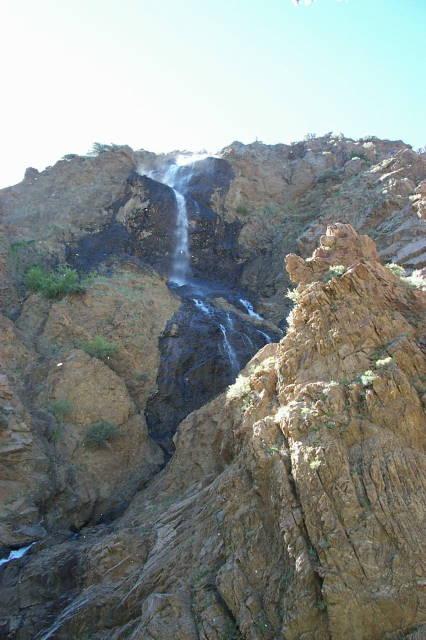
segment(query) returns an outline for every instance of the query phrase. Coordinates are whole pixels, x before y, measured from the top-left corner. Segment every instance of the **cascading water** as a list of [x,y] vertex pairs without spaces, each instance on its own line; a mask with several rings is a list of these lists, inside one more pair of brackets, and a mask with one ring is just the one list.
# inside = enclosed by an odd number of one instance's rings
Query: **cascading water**
[[[170,323],[178,329],[166,334],[160,344],[161,360],[157,383],[158,391],[148,402],[146,416],[150,433],[171,453],[173,449],[172,438],[178,424],[193,410],[197,409],[234,382],[240,370],[255,353],[267,342],[271,342],[271,337],[263,330],[267,322],[255,311],[252,303],[243,297],[242,292],[231,287],[222,278],[214,281],[214,273],[200,278],[199,273],[208,271],[199,266],[205,249],[207,256],[211,247],[200,245],[203,235],[202,222],[210,216],[214,218],[216,214],[207,207],[205,201],[199,204],[197,199],[204,196],[205,179],[208,181],[208,165],[196,165],[203,158],[188,155],[174,157],[171,163],[148,172],[148,177],[164,184],[173,190],[176,203],[175,242],[172,246],[173,258],[169,271],[169,281],[182,303]],[[191,265],[189,214],[194,225],[194,265]],[[229,311],[223,303],[224,299],[232,307]],[[208,238],[209,243],[216,238]]]
[[241,304],[246,310],[248,315],[260,321],[263,321],[264,319],[263,317],[254,311],[254,308],[250,301],[247,300],[243,298],[239,298],[239,301]]
[[259,329],[256,329],[257,333],[263,337],[266,341],[268,344],[272,342],[272,338],[265,332]]
[[197,309],[198,309],[205,315],[209,317],[213,316],[213,312],[209,306],[202,300],[194,298],[193,301]]
[[176,229],[175,231],[176,241],[172,266],[172,270],[170,276],[170,282],[180,286],[185,285],[190,273],[189,228],[188,215],[185,196],[179,189],[179,180],[178,176],[179,168],[178,164],[170,164],[161,181],[172,188],[175,197],[177,210]]
[[0,559],[0,566],[4,564],[6,564],[14,560],[22,558],[29,550],[33,545],[35,543],[31,543],[30,545],[14,550],[13,550],[9,553],[8,557]]
[[222,323],[219,326],[223,336],[223,341],[224,349],[229,361],[231,366],[232,372],[235,376],[240,370],[240,365],[235,352],[229,340],[227,329]]
[[223,337],[223,343],[225,352],[229,360],[233,374],[237,374],[241,368],[237,355],[233,347],[229,337],[234,330],[234,324],[231,315],[228,313],[226,313],[225,318],[225,325],[221,323],[219,324]]

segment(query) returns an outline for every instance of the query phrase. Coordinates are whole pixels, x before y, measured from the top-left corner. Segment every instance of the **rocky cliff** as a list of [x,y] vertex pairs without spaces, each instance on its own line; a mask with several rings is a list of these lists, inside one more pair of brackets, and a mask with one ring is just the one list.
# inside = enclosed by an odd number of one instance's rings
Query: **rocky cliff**
[[[106,150],[96,157],[66,159],[42,173],[29,169],[23,182],[0,192],[1,233],[0,462],[0,590],[0,637],[21,640],[32,638],[235,639],[420,638],[426,619],[424,599],[425,422],[424,294],[426,158],[399,142],[325,137],[293,145],[233,144],[216,157],[177,164],[177,154],[158,156],[124,147]],[[72,292],[31,292],[28,270],[35,264],[52,280],[67,263],[78,283]],[[176,222],[183,199],[189,253],[187,278],[177,284],[170,275],[176,258]],[[298,285],[288,299],[284,294],[290,283]]]

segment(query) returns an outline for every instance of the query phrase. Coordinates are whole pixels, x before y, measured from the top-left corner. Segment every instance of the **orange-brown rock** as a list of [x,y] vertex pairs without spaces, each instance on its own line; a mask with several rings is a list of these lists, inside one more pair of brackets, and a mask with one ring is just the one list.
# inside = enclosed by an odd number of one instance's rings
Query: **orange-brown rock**
[[42,172],[34,170],[26,173],[24,181],[0,191],[0,218],[7,236],[13,240],[37,240],[39,247],[48,252],[61,253],[63,249],[63,241],[79,236],[88,229],[97,229],[111,219],[111,206],[123,193],[127,177],[136,166],[136,161],[130,147],[123,146],[94,156],[75,156],[71,159],[63,159]]
[[331,267],[338,266],[348,267],[363,260],[377,262],[379,259],[374,242],[368,236],[358,235],[352,226],[348,224],[336,224],[328,227],[326,234],[320,237],[320,246],[314,252],[312,257],[306,260],[294,254],[287,254],[286,259],[286,268],[292,282],[298,284],[307,284],[323,277]]
[[[158,470],[163,462],[162,450],[149,438],[143,411],[148,397],[154,392],[159,362],[158,337],[179,305],[162,280],[153,270],[142,270],[130,265],[114,271],[111,276],[92,279],[86,293],[71,296],[52,302],[39,295],[27,296],[16,324],[0,314],[0,374],[7,375],[7,391],[0,399],[4,428],[1,433],[1,467],[2,499],[0,509],[0,546],[18,546],[56,529],[79,528],[88,522],[110,517],[125,506],[134,493]],[[107,364],[76,349],[97,336],[101,336],[115,347],[116,351]],[[104,421],[117,430],[113,439],[94,447],[87,447],[86,438],[91,425]]]
[[[49,520],[69,519],[73,527],[79,528],[86,522],[112,513],[132,497],[138,487],[148,480],[163,462],[162,452],[148,436],[144,417],[138,413],[122,379],[100,360],[91,357],[82,351],[75,350],[49,374],[44,393],[45,405],[55,407],[58,402],[66,402],[66,413],[58,421],[55,434],[55,463],[60,481],[60,487],[55,498],[55,512],[49,515]],[[89,438],[94,425],[100,422],[112,425],[114,437],[91,446]]]
[[46,533],[40,522],[39,512],[37,503],[48,495],[47,469],[48,462],[41,446],[39,438],[32,431],[31,417],[25,409],[6,374],[0,372],[0,547],[20,546],[39,538]]
[[411,270],[423,267],[426,261],[426,234],[423,216],[425,199],[422,185],[426,179],[426,155],[415,152],[400,141],[380,140],[376,138],[355,141],[344,137],[330,134],[291,145],[268,145],[258,142],[247,145],[234,143],[223,150],[222,155],[232,166],[235,176],[226,195],[213,201],[217,211],[225,210],[226,219],[243,225],[238,237],[238,253],[243,264],[241,283],[260,297],[259,307],[266,316],[276,322],[286,314],[284,293],[289,283],[281,266],[286,253],[296,251],[306,258],[311,254],[327,226],[337,221],[349,223],[359,232],[374,237],[381,260],[398,263]]
[[[114,269],[114,273],[107,277],[99,276],[93,279],[84,295],[67,297],[51,306],[37,341],[39,349],[47,355],[55,353],[56,359],[73,348],[83,345],[97,336],[101,336],[114,345],[116,350],[108,360],[109,366],[124,380],[140,410],[144,409],[148,397],[154,393],[159,364],[158,340],[167,323],[179,306],[179,302],[167,288],[165,280],[152,270],[142,270],[129,266]],[[39,326],[37,309],[34,300],[30,298],[18,323],[21,327],[25,324],[28,332],[32,318],[35,325]]]

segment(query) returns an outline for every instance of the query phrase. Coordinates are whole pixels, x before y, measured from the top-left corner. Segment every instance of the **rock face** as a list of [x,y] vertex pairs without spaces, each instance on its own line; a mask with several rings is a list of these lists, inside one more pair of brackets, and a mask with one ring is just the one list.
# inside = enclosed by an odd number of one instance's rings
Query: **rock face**
[[425,325],[426,294],[382,265],[373,242],[346,224],[331,225],[311,259],[287,258],[290,279],[298,283],[297,303],[290,316],[288,333],[279,344],[266,345],[249,363],[232,387],[182,422],[175,437],[176,453],[167,467],[134,498],[124,515],[113,523],[86,530],[81,539],[40,545],[25,558],[6,565],[1,572],[3,591],[0,608],[2,634],[6,638],[127,638],[150,640],[174,637],[182,640],[222,638],[312,640],[419,638],[426,632],[426,604],[424,600],[426,429],[426,361],[422,350]]
[[[2,405],[1,456],[2,506],[0,510],[0,547],[15,547],[39,538],[54,530],[80,529],[84,524],[110,518],[125,507],[132,496],[162,465],[164,457],[160,449],[148,436],[144,413],[147,400],[155,391],[159,361],[158,338],[179,304],[159,275],[150,269],[128,264],[115,269],[114,273],[92,279],[84,293],[66,297],[58,301],[49,301],[39,295],[30,295],[23,303],[16,323],[0,315],[1,344],[0,367],[2,379]],[[98,339],[113,351],[108,357],[95,350]]]
[[0,211],[2,224],[12,240],[36,240],[44,245],[50,250],[58,250],[58,245],[63,245],[64,240],[95,230],[111,217],[113,204],[121,197],[127,178],[136,165],[136,160],[130,147],[121,147],[113,151],[108,151],[93,157],[85,156],[75,156],[71,159],[64,159],[40,173],[33,170],[26,174],[22,183],[1,190],[0,199]]
[[[399,141],[353,140],[331,134],[292,145],[232,144],[215,157],[200,159],[173,152],[165,156],[123,147],[109,148],[92,157],[69,157],[42,172],[29,168],[22,183],[0,191],[0,637],[10,640],[61,638],[157,640],[175,639],[398,640],[416,640],[426,634],[424,590],[425,438],[425,239],[426,157]],[[83,290],[51,299],[26,289],[25,272],[36,263],[51,271],[66,264],[77,270]],[[182,283],[168,281],[176,257],[179,205],[184,198],[189,251],[187,277]]]

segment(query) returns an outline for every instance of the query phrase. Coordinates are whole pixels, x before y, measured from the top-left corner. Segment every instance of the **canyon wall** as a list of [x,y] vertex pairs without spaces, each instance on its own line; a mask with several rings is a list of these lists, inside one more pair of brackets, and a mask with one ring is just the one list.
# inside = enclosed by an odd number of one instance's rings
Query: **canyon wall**
[[[179,154],[157,155],[124,147],[108,149],[94,157],[71,157],[40,173],[29,168],[22,183],[0,191],[0,559],[0,637],[19,640],[38,638],[228,639],[419,638],[426,620],[423,598],[425,437],[425,265],[426,157],[399,141],[351,140],[330,135],[292,145],[232,144],[217,155],[178,165],[179,181],[169,186],[161,176],[179,160]],[[48,274],[59,273],[63,264],[75,270],[80,283],[73,293],[49,296],[29,290],[27,274],[37,264]],[[169,279],[176,252],[177,187],[185,200],[189,248],[189,276],[179,287]],[[7,560],[19,548],[26,550],[22,558]]]

